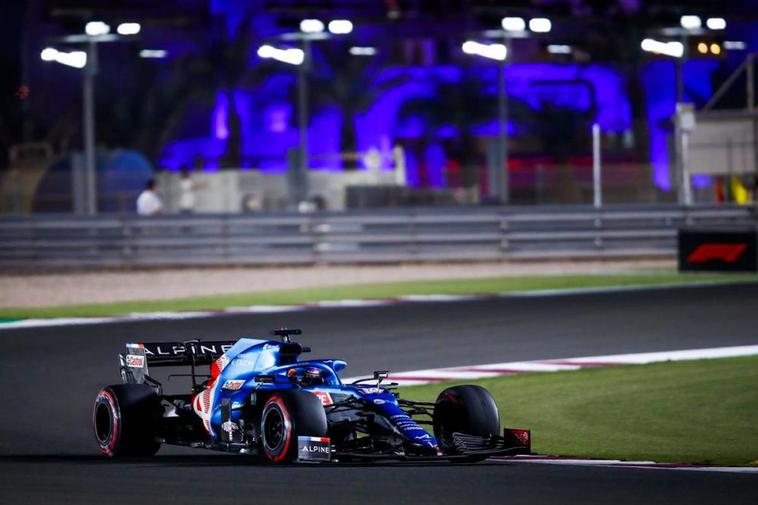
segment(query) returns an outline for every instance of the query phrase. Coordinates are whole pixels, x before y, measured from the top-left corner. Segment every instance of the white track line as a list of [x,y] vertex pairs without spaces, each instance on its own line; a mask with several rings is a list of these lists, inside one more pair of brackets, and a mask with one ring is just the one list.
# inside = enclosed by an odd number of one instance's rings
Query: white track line
[[551,289],[519,291],[477,295],[448,295],[444,294],[408,295],[385,299],[336,300],[290,305],[260,305],[226,308],[222,310],[206,311],[147,312],[108,317],[86,317],[31,319],[24,319],[13,321],[0,322],[0,330],[7,329],[96,324],[104,324],[134,320],[138,321],[184,319],[217,316],[227,314],[243,314],[295,312],[323,308],[344,308],[378,306],[405,303],[450,302],[485,300],[497,298],[543,297],[606,293],[616,293],[675,288],[688,288],[722,286],[736,284],[752,283],[756,281],[748,280],[746,281],[714,281],[694,282],[682,284],[671,283],[654,285],[635,285],[608,287]]
[[509,292],[501,293],[498,295],[504,297],[513,296],[524,297],[565,296],[585,294],[621,293],[630,292],[688,287],[713,287],[737,284],[746,284],[755,283],[754,279],[746,280],[722,281],[700,281],[688,283],[663,283],[650,285],[640,284],[633,284],[622,286],[594,287],[565,288],[532,290],[519,292]]
[[615,355],[605,356],[573,358],[568,360],[560,360],[567,362],[575,363],[580,366],[584,363],[600,362],[611,361],[626,364],[644,364],[665,361],[674,361],[744,356],[758,354],[758,345],[753,345],[749,346],[738,346],[714,348],[659,352]]
[[104,324],[129,319],[125,317],[118,318],[114,317],[77,317],[73,318],[36,319],[26,319],[0,323],[0,330],[5,329],[47,327],[75,325],[83,325]]
[[[388,379],[401,385],[418,385],[438,382],[477,379],[524,373],[537,373],[576,370],[584,368],[606,367],[631,364],[640,365],[660,362],[733,357],[758,355],[758,345],[713,348],[600,356],[499,363],[458,367],[442,368],[392,373]],[[347,384],[359,378],[355,377],[343,379]]]
[[471,300],[475,300],[483,298],[486,295],[454,295],[432,294],[430,295],[404,295],[397,297],[397,300],[405,302],[449,302]]
[[333,307],[367,307],[387,305],[393,302],[389,300],[379,299],[347,299],[345,300],[329,300],[316,302],[309,304],[318,307],[324,307],[328,308]]
[[605,467],[609,468],[620,467],[653,470],[669,470],[688,471],[734,473],[741,473],[758,474],[758,467],[711,466],[665,463],[658,463],[651,461],[598,460],[594,459],[567,458],[548,456],[526,455],[511,457],[491,457],[488,461],[500,463],[515,463],[560,465],[573,466],[582,466]]

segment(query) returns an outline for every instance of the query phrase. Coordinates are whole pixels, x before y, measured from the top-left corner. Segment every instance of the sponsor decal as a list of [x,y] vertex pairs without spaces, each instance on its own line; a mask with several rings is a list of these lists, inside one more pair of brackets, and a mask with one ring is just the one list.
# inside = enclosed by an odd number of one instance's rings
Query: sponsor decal
[[223,345],[218,345],[214,344],[210,345],[200,344],[196,349],[198,354],[219,354],[227,352],[232,346],[227,344]]
[[330,394],[326,391],[316,390],[315,391],[311,391],[311,393],[318,397],[321,402],[324,406],[332,405],[333,401]]
[[128,367],[137,368],[142,368],[144,365],[145,356],[139,355],[127,354],[125,358],[126,364]]
[[530,431],[525,429],[505,428],[504,433],[506,438],[512,442],[526,447],[530,447]]
[[513,433],[514,435],[523,445],[528,446],[530,443],[530,435],[529,431],[523,430],[514,430]]
[[387,402],[384,401],[386,400],[380,399],[375,399],[374,398],[373,403],[377,405],[381,405]]
[[[181,357],[186,355],[186,345],[179,343],[147,343],[142,345],[147,355],[161,357]],[[233,345],[229,343],[224,344],[217,342],[215,343],[201,343],[192,347],[196,355],[201,356],[212,356],[221,355],[227,352]]]
[[358,388],[359,392],[363,394],[378,394],[383,392],[383,388],[373,387],[366,388],[360,387],[362,388]]
[[319,453],[328,454],[330,451],[329,447],[326,446],[313,444],[314,445],[303,445],[299,451],[309,453]]
[[145,346],[145,354],[153,356],[175,356],[184,354],[184,346],[172,346],[170,350],[162,348],[161,345],[149,345],[151,347]]
[[330,439],[327,437],[316,437],[300,436],[298,439],[298,461],[329,461],[331,457]]
[[687,258],[687,262],[692,263],[703,263],[714,260],[719,260],[728,263],[733,263],[737,261],[747,249],[747,244],[741,243],[705,243],[698,246]]
[[242,387],[246,381],[244,380],[229,380],[225,381],[222,387],[223,390],[234,391],[236,391],[242,388]]

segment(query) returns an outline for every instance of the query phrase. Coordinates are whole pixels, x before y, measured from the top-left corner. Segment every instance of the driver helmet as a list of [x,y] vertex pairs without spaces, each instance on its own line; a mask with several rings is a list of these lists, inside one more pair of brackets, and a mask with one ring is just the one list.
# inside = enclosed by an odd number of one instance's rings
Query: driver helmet
[[303,374],[301,381],[304,386],[312,386],[317,385],[324,384],[324,380],[323,371],[318,367],[313,366],[309,366],[304,369]]

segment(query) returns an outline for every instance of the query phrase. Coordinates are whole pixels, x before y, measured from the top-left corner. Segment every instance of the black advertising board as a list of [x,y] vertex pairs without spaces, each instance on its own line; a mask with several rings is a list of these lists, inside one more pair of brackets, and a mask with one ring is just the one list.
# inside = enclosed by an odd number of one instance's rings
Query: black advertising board
[[680,229],[678,235],[678,262],[680,271],[727,271],[758,272],[758,234],[755,229]]

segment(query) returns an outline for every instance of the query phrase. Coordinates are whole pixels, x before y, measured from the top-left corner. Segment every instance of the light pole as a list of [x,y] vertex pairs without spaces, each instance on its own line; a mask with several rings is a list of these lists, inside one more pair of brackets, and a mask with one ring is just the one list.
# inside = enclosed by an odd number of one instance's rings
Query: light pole
[[[694,128],[695,120],[694,106],[684,103],[684,66],[689,54],[689,36],[702,35],[709,31],[720,31],[726,29],[726,20],[722,18],[708,18],[706,22],[707,31],[702,26],[702,19],[696,15],[682,15],[680,19],[680,26],[664,28],[659,32],[665,36],[679,39],[672,41],[664,42],[649,38],[644,39],[641,44],[641,48],[647,52],[669,56],[675,58],[676,100],[674,119],[675,131],[676,169],[678,177],[678,200],[681,205],[692,205],[693,201],[688,163],[689,135]],[[710,48],[712,54],[717,55],[721,54],[721,47],[715,43],[710,46],[702,42],[698,51],[705,55]]]
[[94,80],[97,73],[97,48],[94,42],[90,41],[87,45],[87,64],[83,70],[83,115],[84,137],[84,189],[84,213],[90,215],[97,215],[96,165],[95,152],[95,114],[94,91]]
[[139,33],[141,28],[138,23],[121,23],[116,30],[120,35],[110,34],[110,26],[103,21],[90,21],[85,26],[85,33],[65,36],[58,40],[67,44],[85,44],[85,51],[62,52],[50,47],[45,48],[41,53],[41,60],[46,61],[53,61],[83,70],[83,135],[84,167],[83,176],[81,180],[82,197],[81,210],[84,214],[97,215],[97,194],[95,140],[95,104],[94,95],[95,89],[94,80],[98,70],[97,43],[118,41]]
[[267,44],[260,47],[256,53],[262,58],[270,58],[282,62],[298,66],[297,76],[298,110],[299,150],[297,162],[297,173],[293,174],[290,191],[291,203],[295,206],[307,196],[307,175],[309,167],[308,126],[308,75],[310,71],[311,55],[311,42],[317,40],[323,40],[330,37],[329,32],[333,35],[340,35],[352,33],[353,25],[351,21],[344,19],[331,20],[328,24],[329,33],[325,33],[325,27],[323,22],[317,19],[303,19],[300,23],[300,32],[282,34],[279,39],[287,41],[299,41],[302,48],[279,49]]
[[[467,54],[474,55],[498,61],[498,93],[497,98],[498,120],[497,152],[494,161],[490,166],[488,181],[491,195],[495,196],[503,203],[507,203],[508,199],[507,174],[507,106],[505,88],[505,62],[508,55],[507,36],[505,36],[505,43],[481,43],[471,40],[462,43],[462,51]],[[495,31],[498,37],[504,35],[499,31]]]
[[470,40],[465,42],[462,47],[464,53],[480,56],[498,61],[498,93],[497,97],[498,121],[497,152],[495,161],[496,169],[490,179],[491,189],[503,204],[507,204],[510,200],[510,191],[508,165],[507,132],[508,106],[506,88],[506,63],[508,56],[511,52],[511,39],[516,38],[522,38],[530,36],[530,31],[539,34],[551,32],[552,24],[548,18],[533,18],[528,21],[528,30],[526,19],[519,17],[504,17],[501,21],[502,30],[487,30],[482,34],[486,37],[503,40],[503,43],[483,44]]

